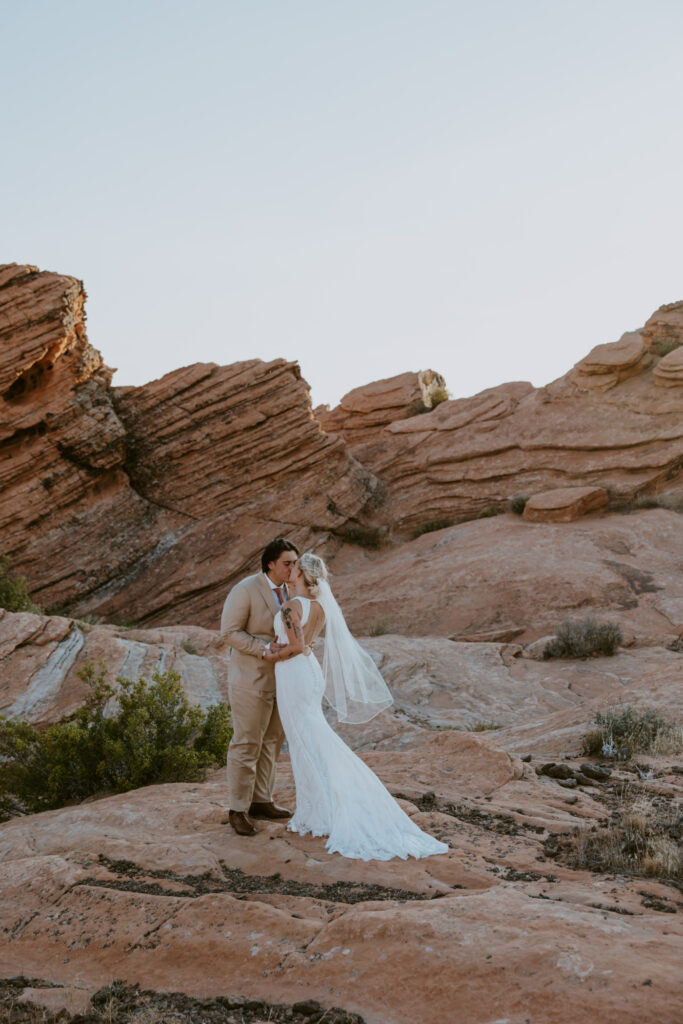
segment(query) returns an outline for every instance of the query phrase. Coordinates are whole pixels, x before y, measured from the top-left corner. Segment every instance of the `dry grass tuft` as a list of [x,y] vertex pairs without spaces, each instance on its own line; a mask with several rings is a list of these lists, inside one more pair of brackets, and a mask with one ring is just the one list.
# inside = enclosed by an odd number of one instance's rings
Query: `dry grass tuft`
[[515,514],[521,516],[529,499],[528,495],[519,494],[514,496],[509,499],[509,509]]
[[683,728],[657,709],[649,707],[638,710],[629,705],[622,707],[609,707],[604,711],[598,711],[594,717],[597,728],[589,730],[582,738],[583,753],[592,756],[612,756],[620,749],[627,748],[630,754],[638,752],[657,756],[666,755],[675,755],[683,752]]
[[568,861],[573,866],[601,872],[611,872],[655,877],[663,879],[683,880],[683,856],[681,850],[681,840],[683,836],[683,815],[678,807],[636,792],[624,786],[608,825],[578,832],[572,838],[568,852]]
[[566,620],[560,626],[555,637],[547,643],[543,651],[543,658],[583,658],[595,656],[613,656],[624,639],[619,625],[611,622],[598,622],[592,615],[580,620]]
[[438,519],[429,520],[417,526],[413,531],[413,538],[417,538],[427,533],[434,532],[454,525],[454,520],[447,518],[436,518]]
[[395,629],[384,619],[378,619],[371,626],[369,630],[369,636],[374,637],[381,636],[386,634],[395,632]]

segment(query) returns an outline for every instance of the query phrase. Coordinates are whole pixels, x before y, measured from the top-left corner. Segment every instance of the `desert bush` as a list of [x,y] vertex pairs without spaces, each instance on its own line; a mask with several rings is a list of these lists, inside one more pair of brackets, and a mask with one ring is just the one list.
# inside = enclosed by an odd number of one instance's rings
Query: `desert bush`
[[511,511],[515,514],[520,516],[523,514],[526,504],[529,499],[529,495],[515,495],[509,499],[509,506]]
[[657,356],[663,357],[678,348],[680,343],[673,339],[662,339],[655,342],[653,346],[653,349]]
[[612,656],[623,641],[623,635],[618,624],[610,622],[601,623],[589,616],[581,620],[567,620],[561,624],[555,637],[547,643],[543,651],[543,658],[584,658],[594,656]]
[[582,737],[583,752],[593,756],[607,756],[623,747],[627,747],[631,753],[674,754],[683,751],[683,733],[680,726],[655,708],[634,709],[630,704],[622,708],[612,707],[596,713],[594,721],[596,728],[592,729]]
[[572,866],[603,872],[614,872],[677,879],[683,879],[683,859],[681,843],[683,839],[683,818],[676,807],[648,796],[633,792],[626,786],[619,795],[609,825],[578,831],[571,839],[567,859]]
[[445,387],[436,387],[430,392],[431,406],[432,409],[450,398],[450,395],[448,391]]
[[182,641],[180,645],[185,652],[192,655],[197,655],[198,649],[196,645],[190,639],[186,639]]
[[336,532],[339,537],[345,541],[369,549],[376,550],[382,547],[387,541],[387,534],[382,528],[355,524],[345,526]]
[[406,406],[405,415],[408,418],[426,413],[431,411],[431,407],[428,407],[421,398],[418,398],[413,400]]
[[[97,674],[90,662],[78,673],[89,689],[85,704],[70,718],[40,731],[29,723],[0,717],[0,812],[4,820],[16,814],[35,813],[104,792],[123,792],[156,782],[202,781],[211,765],[223,762],[232,733],[228,706],[222,702],[205,710],[189,704],[183,692],[180,677],[176,672],[153,673],[151,682],[118,678],[119,690],[108,684],[102,663]],[[115,715],[107,716],[104,709],[115,697],[118,707]]]
[[94,613],[88,613],[78,619],[79,624],[83,624],[89,626],[97,625],[101,622],[100,616]]
[[10,559],[6,556],[0,556],[0,607],[11,612],[20,612],[25,611],[40,614],[42,610],[31,599],[27,590],[25,578],[14,574],[10,572]]
[[466,731],[475,732],[491,731],[503,728],[500,724],[487,720],[480,720],[466,726]]
[[631,507],[636,510],[652,508],[662,508],[679,513],[683,512],[683,493],[670,491],[671,492],[663,492],[658,495],[646,495],[635,498],[632,503]]
[[369,628],[369,635],[374,637],[384,635],[393,631],[386,619],[379,619]]
[[480,519],[485,518],[496,516],[502,513],[503,509],[498,505],[490,505],[482,510],[477,514],[476,518]]
[[422,398],[417,398],[411,401],[406,407],[405,416],[408,418],[430,412],[440,404],[450,398],[448,390],[444,387],[436,387],[430,393],[430,398],[431,404],[427,405]]
[[436,518],[438,519],[429,520],[416,527],[413,532],[413,537],[416,538],[425,534],[443,529],[454,525],[454,521],[452,519],[444,518]]
[[138,622],[130,616],[125,614],[116,614],[106,621],[106,624],[114,626],[119,628],[128,630],[136,628]]

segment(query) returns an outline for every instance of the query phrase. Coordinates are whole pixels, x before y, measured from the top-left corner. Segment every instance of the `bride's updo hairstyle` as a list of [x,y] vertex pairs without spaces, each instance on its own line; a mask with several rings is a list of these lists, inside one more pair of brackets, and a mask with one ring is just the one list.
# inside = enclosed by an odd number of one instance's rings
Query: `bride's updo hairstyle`
[[312,552],[307,551],[299,558],[299,566],[302,571],[304,581],[314,597],[317,597],[319,592],[319,580],[328,580],[328,572],[327,567],[323,559]]

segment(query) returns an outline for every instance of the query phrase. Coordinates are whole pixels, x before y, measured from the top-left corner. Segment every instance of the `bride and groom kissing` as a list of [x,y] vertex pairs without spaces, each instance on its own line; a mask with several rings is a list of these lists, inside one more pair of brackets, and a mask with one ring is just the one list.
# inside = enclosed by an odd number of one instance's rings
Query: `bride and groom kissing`
[[[334,709],[340,722],[366,723],[394,701],[372,658],[353,638],[329,584],[327,567],[322,558],[309,550],[301,555],[293,542],[277,537],[262,552],[261,571],[242,580],[229,593],[222,612],[221,635],[230,647],[229,692],[234,732],[228,751],[229,823],[239,836],[255,835],[254,817],[284,821],[291,832],[327,837],[326,850],[350,858],[370,860],[428,856],[447,852],[448,846],[422,831],[400,807],[370,768],[343,742],[326,721],[322,705],[323,697]],[[277,806],[273,799],[277,758],[286,737],[297,792],[295,813]],[[325,637],[322,669],[310,648],[324,627]]]

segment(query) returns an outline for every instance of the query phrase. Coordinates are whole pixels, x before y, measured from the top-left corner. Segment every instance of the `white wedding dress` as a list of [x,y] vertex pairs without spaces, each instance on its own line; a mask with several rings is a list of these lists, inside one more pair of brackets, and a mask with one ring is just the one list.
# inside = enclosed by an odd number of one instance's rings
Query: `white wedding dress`
[[[387,860],[411,856],[419,858],[447,852],[448,846],[421,830],[401,808],[370,768],[347,746],[328,724],[321,709],[325,684],[321,667],[313,654],[302,654],[275,664],[278,709],[288,744],[296,788],[296,811],[287,828],[293,832],[328,837],[326,848],[345,857],[366,860]],[[279,611],[274,623],[277,640],[285,644],[289,640]],[[310,610],[310,599],[299,597],[302,607],[302,627],[307,620]]]

